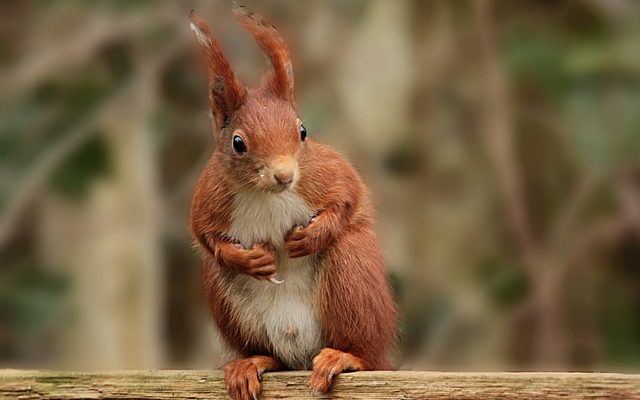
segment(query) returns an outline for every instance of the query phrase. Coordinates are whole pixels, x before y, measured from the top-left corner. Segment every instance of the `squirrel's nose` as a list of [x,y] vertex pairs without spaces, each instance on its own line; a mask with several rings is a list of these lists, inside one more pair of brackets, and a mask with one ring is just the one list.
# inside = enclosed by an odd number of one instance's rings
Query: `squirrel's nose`
[[288,184],[292,182],[294,174],[294,170],[279,170],[274,173],[274,176],[277,182],[281,184]]

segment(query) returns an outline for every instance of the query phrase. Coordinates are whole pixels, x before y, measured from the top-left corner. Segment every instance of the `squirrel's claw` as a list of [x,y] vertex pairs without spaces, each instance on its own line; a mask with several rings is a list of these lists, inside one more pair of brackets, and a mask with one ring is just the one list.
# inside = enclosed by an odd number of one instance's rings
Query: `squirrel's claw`
[[277,272],[276,273],[272,275],[269,279],[272,283],[276,284],[280,284],[284,283],[284,280],[280,278]]

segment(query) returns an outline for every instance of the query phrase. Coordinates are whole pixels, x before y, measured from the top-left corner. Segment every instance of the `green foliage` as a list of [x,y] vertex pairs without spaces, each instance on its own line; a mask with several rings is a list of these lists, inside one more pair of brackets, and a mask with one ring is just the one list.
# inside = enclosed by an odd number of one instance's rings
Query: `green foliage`
[[[55,81],[49,82],[40,87],[35,95],[39,100],[43,107],[54,107],[59,110],[57,122],[52,127],[63,130],[68,128],[75,122],[80,120],[114,89],[108,77],[98,71],[94,71],[87,75],[82,75],[81,77],[70,82],[60,81]],[[48,129],[49,135],[57,133],[56,129]]]
[[399,324],[400,335],[402,339],[404,350],[409,354],[419,349],[421,345],[425,342],[425,338],[433,337],[446,325],[455,312],[450,300],[441,294],[435,293],[426,293],[419,298],[415,298],[404,304],[408,307],[402,312]]
[[615,286],[610,287],[606,292],[606,302],[603,303],[602,322],[607,358],[615,362],[630,365],[636,365],[640,363],[640,321],[638,318],[638,306],[633,302],[634,296],[634,289],[627,286],[626,290],[620,290],[620,286],[626,286],[619,281]]
[[571,127],[570,144],[569,148],[573,151],[578,162],[593,169],[607,169],[612,162],[613,150],[612,135],[608,132],[609,128],[602,114],[603,107],[600,92],[594,83],[576,89],[569,95],[567,104]]
[[403,135],[403,139],[394,144],[389,150],[384,159],[384,168],[391,174],[401,177],[415,176],[426,169],[427,161],[422,156],[420,152],[420,145],[415,138],[415,136]]
[[48,271],[35,265],[22,265],[2,274],[0,281],[0,325],[11,326],[17,334],[28,336],[36,335],[44,331],[46,327],[59,318],[62,302],[69,290],[69,282],[65,276]]
[[631,365],[636,365],[640,364],[640,309],[640,293],[638,289],[640,282],[640,248],[637,244],[637,240],[634,236],[620,246],[613,258],[613,263],[607,266],[613,273],[605,275],[601,287],[601,295],[604,300],[601,304],[600,315],[602,316],[600,325],[603,333],[603,341],[607,358],[618,364]]
[[567,90],[570,82],[568,72],[565,67],[566,48],[558,37],[538,34],[516,38],[512,38],[505,51],[505,65],[515,81],[530,82],[534,85],[538,85],[543,89],[548,91],[555,95],[559,95]]
[[[632,150],[633,157],[633,161],[640,162],[640,112],[635,112],[629,120],[629,127],[628,131],[630,132],[630,146]],[[640,94],[638,94],[634,100],[634,104],[636,108],[636,110],[640,110]]]
[[108,175],[111,168],[109,149],[107,144],[103,137],[99,135],[94,135],[94,137],[84,145],[79,148],[57,168],[56,168],[51,177],[51,182],[58,191],[73,198],[79,198],[85,195],[94,179]]
[[400,276],[396,273],[391,272],[388,277],[391,288],[395,298],[397,299],[404,293],[405,287],[403,280]]
[[592,81],[581,85],[572,91],[568,98],[567,104],[570,127],[569,148],[573,151],[577,161],[588,168],[602,170],[610,170],[613,166],[636,161],[640,158],[640,91],[623,87],[615,82],[600,83]]
[[118,11],[129,11],[142,8],[148,8],[149,6],[154,4],[154,2],[149,0],[116,0],[108,2],[109,6]]
[[84,75],[71,82],[61,81],[50,81],[38,87],[36,91],[31,96],[21,99],[0,113],[0,168],[14,172],[5,181],[0,176],[0,193],[10,190],[13,183],[9,178],[19,177],[44,154],[88,114],[112,90],[108,82],[97,70]]
[[491,301],[498,307],[507,307],[515,304],[520,300],[526,297],[530,288],[529,283],[523,273],[523,267],[503,259],[498,258],[487,260],[479,269],[479,280]]

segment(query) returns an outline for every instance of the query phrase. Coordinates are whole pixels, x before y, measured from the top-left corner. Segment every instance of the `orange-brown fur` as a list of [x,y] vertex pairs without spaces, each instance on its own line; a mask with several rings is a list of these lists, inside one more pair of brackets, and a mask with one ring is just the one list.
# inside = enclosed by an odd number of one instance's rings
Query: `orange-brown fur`
[[[389,369],[390,365],[386,354],[395,337],[396,311],[384,271],[383,259],[375,236],[373,211],[367,189],[351,165],[331,148],[312,139],[301,141],[300,125],[293,98],[293,78],[286,46],[273,27],[255,14],[239,8],[235,15],[271,58],[274,69],[257,89],[246,89],[234,76],[205,23],[196,16],[192,16],[210,73],[210,104],[218,128],[215,133],[217,146],[199,179],[192,203],[191,230],[204,255],[204,287],[213,317],[224,340],[244,358],[228,363],[224,372],[230,396],[235,399],[253,399],[260,393],[259,377],[264,371],[288,368],[272,352],[268,339],[263,335],[253,336],[243,328],[241,316],[228,295],[229,283],[237,274],[247,274],[263,281],[277,277],[276,253],[271,243],[254,243],[247,249],[228,236],[232,220],[235,195],[246,190],[274,191],[287,190],[295,192],[316,214],[307,226],[292,226],[284,241],[289,258],[314,257],[313,304],[321,326],[324,349],[314,357],[310,389],[321,393],[328,390],[333,377],[343,371]],[[295,177],[294,182],[284,187],[273,184],[273,167],[283,159]],[[236,153],[230,144],[234,135],[241,136],[249,151],[242,154]]]

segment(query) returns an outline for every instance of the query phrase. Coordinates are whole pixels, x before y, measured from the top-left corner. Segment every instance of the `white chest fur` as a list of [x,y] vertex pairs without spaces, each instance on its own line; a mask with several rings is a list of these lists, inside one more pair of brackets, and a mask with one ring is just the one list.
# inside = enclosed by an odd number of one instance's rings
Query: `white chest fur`
[[297,194],[287,191],[282,193],[243,192],[236,196],[230,229],[227,235],[239,241],[246,247],[261,242],[271,243],[276,249],[278,277],[285,282],[281,284],[276,284],[266,281],[259,281],[245,275],[238,275],[229,286],[227,294],[244,328],[249,330],[253,336],[265,338],[276,355],[291,368],[300,369],[307,369],[311,367],[312,358],[322,347],[321,331],[313,302],[315,289],[314,284],[314,257],[289,258],[284,247],[284,237],[293,226],[307,224],[315,212]]

